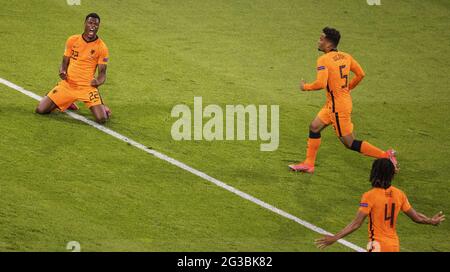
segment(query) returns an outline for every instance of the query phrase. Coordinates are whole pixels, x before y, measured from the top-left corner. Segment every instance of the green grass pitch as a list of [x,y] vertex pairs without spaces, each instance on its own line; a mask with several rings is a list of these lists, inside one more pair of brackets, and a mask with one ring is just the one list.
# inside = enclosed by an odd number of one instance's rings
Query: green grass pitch
[[[316,44],[322,28],[329,25],[338,28],[342,35],[340,50],[350,53],[359,61],[367,76],[353,93],[354,105],[353,119],[357,138],[367,140],[383,149],[394,147],[398,152],[402,170],[393,183],[406,192],[413,207],[429,216],[441,210],[450,214],[450,184],[449,71],[450,3],[446,0],[381,0],[382,6],[368,6],[365,0],[337,1],[258,0],[254,1],[156,1],[82,0],[80,6],[68,6],[64,0],[34,1],[0,1],[0,76],[42,96],[56,84],[66,37],[83,32],[84,15],[95,11],[102,17],[99,35],[110,49],[107,83],[99,90],[114,114],[107,127],[179,160],[222,181],[331,232],[337,232],[354,218],[361,194],[370,188],[368,177],[372,160],[344,148],[330,127],[324,133],[315,173],[311,176],[289,172],[286,165],[304,158],[309,123],[325,101],[324,92],[300,93],[297,87],[301,78],[311,82],[315,76]],[[42,117],[33,113],[36,101],[0,84],[0,251],[64,251],[68,241],[80,241],[82,251],[318,251],[313,242],[320,235],[203,180],[60,113]],[[280,105],[280,145],[275,152],[261,152],[257,141],[173,141],[170,132],[174,119],[169,115],[173,106],[183,103],[192,106],[194,96],[202,96],[204,104]],[[403,251],[450,251],[450,223],[434,227],[413,224],[405,215],[400,215],[397,227]],[[365,223],[361,229],[348,237],[348,241],[363,247],[367,244],[367,227]],[[337,243],[326,251],[352,251]],[[81,114],[91,118],[88,110],[82,106]]]

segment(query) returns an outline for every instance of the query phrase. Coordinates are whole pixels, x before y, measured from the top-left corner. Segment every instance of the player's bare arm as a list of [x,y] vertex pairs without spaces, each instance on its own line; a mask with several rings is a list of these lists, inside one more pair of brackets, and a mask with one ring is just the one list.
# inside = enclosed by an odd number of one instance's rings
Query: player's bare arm
[[67,69],[70,61],[70,57],[64,56],[63,57],[62,62],[59,71],[59,75],[62,80],[66,80],[67,78]]
[[428,225],[438,226],[441,222],[445,220],[445,216],[442,211],[441,211],[435,215],[431,218],[427,217],[427,216],[416,211],[412,208],[405,212],[408,217],[413,221],[416,223],[421,224],[430,224]]
[[315,243],[317,247],[322,249],[326,247],[331,245],[340,239],[344,238],[345,237],[360,228],[362,224],[367,216],[368,215],[360,211],[359,210],[354,220],[338,233],[334,235],[326,235],[322,237],[322,238],[315,241]]
[[98,87],[102,85],[106,80],[106,75],[107,65],[105,64],[99,64],[98,67],[98,74],[97,78],[94,78],[91,82],[91,86],[96,87]]

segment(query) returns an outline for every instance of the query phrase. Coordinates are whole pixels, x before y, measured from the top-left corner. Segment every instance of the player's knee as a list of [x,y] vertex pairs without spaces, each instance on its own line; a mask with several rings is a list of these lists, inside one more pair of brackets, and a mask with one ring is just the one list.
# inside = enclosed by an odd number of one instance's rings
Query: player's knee
[[105,116],[101,116],[103,117],[96,117],[96,122],[100,124],[103,124],[107,122],[108,118]]
[[320,127],[316,125],[313,123],[311,123],[309,127],[309,130],[314,133],[319,133],[320,131]]
[[45,114],[50,113],[44,109],[45,108],[40,107],[40,105],[38,105],[35,110],[35,113],[41,114]]

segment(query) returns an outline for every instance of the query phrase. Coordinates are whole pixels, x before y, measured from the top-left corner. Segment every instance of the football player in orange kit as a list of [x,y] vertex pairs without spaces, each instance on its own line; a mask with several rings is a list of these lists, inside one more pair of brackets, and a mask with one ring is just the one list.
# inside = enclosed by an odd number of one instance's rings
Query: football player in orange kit
[[369,223],[368,227],[369,241],[367,248],[368,252],[396,252],[400,251],[399,239],[396,230],[396,224],[398,215],[401,210],[416,223],[436,226],[445,220],[445,216],[441,211],[431,218],[415,211],[409,203],[407,197],[403,192],[390,184],[395,174],[395,168],[390,159],[382,158],[374,161],[372,167],[370,178],[372,185],[372,189],[363,194],[356,217],[350,224],[334,236],[326,235],[323,238],[316,240],[316,244],[320,249],[330,245],[358,229],[362,224],[367,216],[369,216]]
[[[57,108],[62,111],[68,109],[78,109],[74,103],[76,101],[83,101],[90,110],[98,123],[103,123],[107,121],[111,113],[108,107],[104,105],[98,89],[106,80],[106,70],[109,56],[108,49],[103,41],[97,35],[100,23],[100,17],[95,13],[86,15],[84,32],[80,35],[74,35],[68,38],[66,45],[62,63],[60,68],[59,75],[62,80],[42,99],[36,109],[36,113],[42,114],[46,114],[51,112]],[[94,77],[98,68],[98,74],[97,78]]]
[[[350,93],[358,84],[363,78],[366,75],[358,63],[350,54],[336,50],[340,39],[340,33],[336,29],[325,27],[320,37],[318,44],[318,50],[325,53],[317,59],[317,80],[310,84],[306,84],[302,79],[300,86],[301,91],[311,91],[323,89],[327,90],[326,94],[327,100],[325,104],[310,125],[309,139],[307,145],[306,159],[301,163],[289,165],[290,170],[302,172],[313,173],[315,164],[316,157],[321,141],[321,136],[320,132],[330,124],[333,126],[337,135],[343,144],[348,148],[374,158],[390,158],[397,170],[399,170],[395,155],[395,151],[391,149],[384,151],[372,145],[366,141],[361,141],[354,138],[353,131],[353,124],[351,120],[352,106],[352,99]],[[350,80],[350,71],[356,75]]]

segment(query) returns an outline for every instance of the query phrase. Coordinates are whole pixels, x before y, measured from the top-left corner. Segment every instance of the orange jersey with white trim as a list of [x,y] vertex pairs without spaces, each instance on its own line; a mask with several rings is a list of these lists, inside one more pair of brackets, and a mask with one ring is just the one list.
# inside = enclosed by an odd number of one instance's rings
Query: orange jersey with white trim
[[374,188],[363,195],[360,204],[359,211],[369,215],[369,224],[368,228],[369,238],[372,241],[377,241],[392,244],[398,244],[399,242],[398,236],[396,232],[396,224],[398,215],[400,211],[407,212],[411,207],[405,193],[399,189],[393,186],[392,186],[387,189],[379,188]]
[[67,83],[79,86],[90,86],[90,82],[94,79],[96,69],[98,64],[107,64],[108,62],[109,54],[108,49],[104,42],[99,38],[93,41],[87,42],[81,35],[74,35],[68,38],[65,49],[64,56],[70,57],[70,60],[67,73]]
[[[331,108],[332,112],[345,112],[350,113],[352,110],[352,100],[349,92],[360,82],[365,75],[361,67],[355,59],[348,53],[335,51],[331,51],[318,58],[317,63],[317,78],[313,83],[304,85],[304,90],[312,90],[327,89],[327,105]],[[350,82],[350,71],[352,71],[355,75]]]

